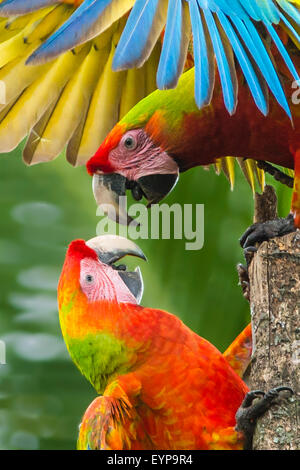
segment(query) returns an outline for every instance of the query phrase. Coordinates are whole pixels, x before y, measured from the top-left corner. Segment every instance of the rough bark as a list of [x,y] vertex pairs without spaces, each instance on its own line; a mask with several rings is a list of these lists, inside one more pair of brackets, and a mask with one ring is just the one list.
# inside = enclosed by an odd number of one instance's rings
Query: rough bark
[[273,187],[269,185],[266,185],[263,194],[255,193],[254,219],[254,223],[259,222],[263,222],[274,219],[278,217],[277,206],[277,198],[276,193]]
[[[291,234],[262,243],[249,266],[250,292],[250,300],[254,345],[254,349],[249,376],[249,385],[252,390],[257,389],[266,391],[276,386],[284,385],[289,386],[294,390],[294,396],[283,399],[262,417],[258,421],[254,437],[253,450],[293,450],[300,449],[300,433],[299,429],[300,417],[299,389],[300,367],[300,325],[299,321],[300,305],[300,230]],[[266,212],[270,211],[276,214],[276,199],[271,205],[267,204],[265,212],[263,201],[256,202],[256,221],[262,221],[269,217]]]

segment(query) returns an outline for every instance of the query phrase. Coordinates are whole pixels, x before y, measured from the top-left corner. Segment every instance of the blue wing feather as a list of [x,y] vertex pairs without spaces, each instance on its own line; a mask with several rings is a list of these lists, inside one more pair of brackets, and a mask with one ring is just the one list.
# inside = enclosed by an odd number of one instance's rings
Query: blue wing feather
[[120,39],[115,53],[112,66],[113,70],[121,70],[133,67],[138,67],[142,65],[148,57],[156,42],[165,24],[167,7],[165,10],[165,15],[161,4],[164,3],[160,0],[136,0]]
[[99,28],[101,18],[105,11],[115,0],[85,0],[75,11],[67,21],[29,57],[27,63],[34,64],[41,63],[54,58],[60,54],[77,46],[85,42],[94,37],[102,31]]
[[259,0],[259,4],[257,0],[252,0],[254,9],[256,14],[260,21],[267,22],[273,22],[278,23],[279,21],[279,15],[278,10],[274,4],[272,0]]
[[238,38],[232,26],[227,18],[222,12],[218,13],[218,17],[222,26],[225,31],[232,46],[235,54],[240,65],[252,95],[257,106],[265,116],[268,111],[268,106],[267,99],[263,90],[261,86],[260,81],[255,71],[251,62],[248,57],[246,52]]
[[[248,15],[240,3],[240,0],[231,0],[229,3],[228,0],[215,0],[209,2],[209,8],[212,12],[216,12],[217,13],[221,11],[225,14],[230,16],[234,14],[238,16],[242,19],[248,16]],[[199,5],[202,4],[201,8],[206,8],[208,7],[206,3],[200,0],[198,1]]]
[[290,110],[281,84],[271,59],[258,33],[250,20],[243,22],[236,18],[232,18],[232,20],[236,26],[241,36],[253,58],[257,64],[270,89],[278,102],[283,108],[290,118],[291,118]]
[[225,106],[230,114],[233,114],[236,106],[236,91],[233,82],[233,71],[229,64],[225,49],[213,16],[213,15],[209,9],[204,9],[203,11],[210,36],[213,46],[215,54],[221,82],[223,93]]
[[[276,31],[273,25],[283,22],[295,37],[300,40],[295,24],[300,25],[300,14],[299,9],[286,0],[217,0],[188,0],[193,34],[195,67],[195,97],[199,107],[210,103],[214,82],[214,74],[213,55],[215,55],[221,81],[225,104],[229,112],[233,112],[236,104],[235,70],[230,51],[232,49],[241,67],[255,101],[261,112],[266,113],[266,97],[261,85],[261,77],[251,62],[251,55],[275,97],[290,117],[290,112],[279,77],[263,42],[258,34],[255,21],[264,25],[293,76],[299,78],[298,73]],[[185,14],[186,0],[136,0],[120,39],[113,61],[113,70],[120,70],[142,66],[149,56],[166,23],[166,28],[157,75],[157,83],[159,88],[175,87],[182,70],[190,33],[190,26]],[[53,59],[62,53],[94,37],[122,15],[127,7],[127,0],[85,0],[62,26],[47,39],[28,59],[28,63],[37,64]],[[55,3],[59,0],[4,0],[0,5],[0,16],[20,15]],[[128,2],[128,10],[132,3]]]
[[175,0],[169,3],[166,26],[164,38],[157,74],[157,86],[161,89],[171,88],[176,86],[179,77],[183,69],[188,45],[185,28],[183,26],[185,21],[182,0]]
[[273,0],[266,0],[266,8],[265,13],[269,12],[268,13],[268,15],[266,15],[271,23],[276,24],[278,24],[280,20],[279,10],[278,9],[273,2]]
[[298,9],[294,7],[291,3],[285,0],[277,0],[278,3],[285,12],[299,25],[300,23],[300,13]]
[[57,4],[57,0],[26,0],[28,1],[20,0],[4,0],[0,5],[0,16],[16,16],[26,14],[41,8]]
[[256,21],[260,21],[261,19],[261,13],[258,9],[257,11],[257,6],[255,0],[240,0],[240,2],[243,7],[247,13],[248,17],[250,17],[254,20]]
[[273,26],[270,24],[265,26],[277,47],[292,75],[296,81],[300,80],[299,74],[298,73],[292,61],[283,44],[281,40]]
[[189,4],[193,36],[194,57],[195,67],[195,98],[197,106],[200,108],[210,103],[215,79],[214,64],[214,59],[211,42],[205,33],[201,15],[197,1],[198,0],[190,0]]
[[300,37],[298,33],[291,24],[286,18],[283,14],[281,17],[282,20],[290,31],[295,37],[298,42],[300,42]]

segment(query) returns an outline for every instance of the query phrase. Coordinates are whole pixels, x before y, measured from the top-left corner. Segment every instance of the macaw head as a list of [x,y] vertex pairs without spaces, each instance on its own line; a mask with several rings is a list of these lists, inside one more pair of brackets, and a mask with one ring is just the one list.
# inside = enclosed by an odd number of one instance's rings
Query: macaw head
[[[127,255],[135,256],[146,260],[145,256],[140,248],[133,242],[123,237],[111,235],[104,236],[98,236],[88,241],[81,240],[81,239],[71,242],[67,251],[65,261],[60,280],[59,291],[65,296],[65,292],[64,285],[71,292],[79,289],[85,296],[88,302],[96,302],[102,300],[135,303],[140,303],[143,292],[143,281],[139,266],[132,272],[128,271],[125,264],[115,265],[122,258]],[[72,287],[72,280],[76,285]]]
[[179,167],[174,158],[167,153],[149,131],[148,126],[130,129],[124,124],[118,123],[106,138],[95,154],[87,163],[87,172],[93,176],[93,191],[97,203],[110,217],[110,209],[112,207],[118,223],[128,224],[132,219],[120,208],[119,201],[120,196],[125,196],[127,190],[131,191],[134,199],[138,201],[144,197],[147,201],[149,207],[153,204],[160,202],[173,188],[178,180],[179,172]]
[[58,303],[60,324],[63,336],[69,352],[74,362],[82,373],[91,383],[99,394],[103,394],[109,377],[121,367],[124,374],[124,365],[128,360],[129,349],[127,348],[126,337],[131,338],[126,327],[126,312],[137,309],[143,293],[143,282],[139,267],[132,272],[128,271],[125,265],[115,264],[126,255],[130,255],[145,259],[143,252],[137,245],[123,237],[106,235],[96,237],[86,242],[81,239],[71,242],[68,248],[58,286]]

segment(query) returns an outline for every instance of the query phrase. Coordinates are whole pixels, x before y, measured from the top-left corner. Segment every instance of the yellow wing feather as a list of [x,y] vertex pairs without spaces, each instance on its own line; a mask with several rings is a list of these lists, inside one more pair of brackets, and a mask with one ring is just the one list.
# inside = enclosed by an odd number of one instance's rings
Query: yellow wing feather
[[74,75],[64,88],[62,93],[52,112],[44,126],[38,128],[34,128],[29,138],[24,150],[24,159],[27,164],[33,164],[42,160],[49,161],[57,157],[64,149],[81,120],[81,116],[85,115],[91,95],[95,86],[101,66],[100,53],[93,45],[87,55]]
[[67,52],[56,60],[52,67],[22,93],[19,98],[0,124],[0,138],[2,151],[10,151],[15,147],[15,143],[23,140],[30,132],[32,128],[59,95],[62,89],[73,74],[86,53],[84,49],[78,56],[71,52]]
[[84,164],[88,158],[93,155],[107,134],[118,119],[119,111],[119,106],[122,90],[126,75],[126,72],[113,72],[111,68],[112,61],[116,45],[112,42],[111,48],[105,65],[92,97],[83,130],[80,145],[78,149],[78,157],[77,164]]

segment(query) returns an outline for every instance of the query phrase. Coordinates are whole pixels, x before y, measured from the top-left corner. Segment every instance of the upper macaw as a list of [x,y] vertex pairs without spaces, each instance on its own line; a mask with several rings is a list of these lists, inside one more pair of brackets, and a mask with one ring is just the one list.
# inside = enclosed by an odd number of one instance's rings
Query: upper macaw
[[[144,196],[150,204],[158,202],[169,193],[177,181],[179,173],[199,165],[219,164],[219,159],[229,155],[241,158],[245,165],[248,158],[270,162],[295,171],[292,207],[295,225],[300,227],[300,118],[299,93],[290,77],[285,63],[278,58],[278,69],[281,74],[292,115],[292,121],[282,113],[278,103],[271,97],[268,116],[263,116],[255,104],[250,98],[249,90],[244,86],[240,87],[238,105],[234,116],[228,116],[224,108],[220,80],[216,83],[213,102],[204,108],[198,109],[194,100],[193,93],[196,71],[194,67],[183,74],[176,89],[163,91],[157,90],[137,104],[128,114],[124,116],[108,135],[95,154],[87,163],[87,170],[93,177],[93,191],[98,204],[111,204],[117,213],[118,221],[127,222],[126,215],[118,206],[118,196],[125,195],[126,189],[131,189],[135,199],[139,200]],[[228,175],[233,179],[233,158],[225,158]],[[299,51],[295,50],[292,56],[298,70],[300,66]],[[245,79],[239,74],[238,79],[240,84]]]
[[[288,116],[291,115],[271,48],[272,44],[295,80],[299,80],[299,75],[289,56],[291,48],[281,33],[286,32],[297,47],[299,43],[300,0],[175,0],[28,0],[5,0],[0,3],[0,82],[4,88],[0,88],[0,152],[11,151],[29,134],[29,138],[24,150],[24,160],[29,164],[52,160],[66,148],[67,159],[74,165],[83,164],[97,149],[114,124],[138,101],[158,87],[163,89],[175,86],[184,67],[190,68],[193,55],[195,63],[195,88],[193,92],[199,109],[211,102],[217,68],[225,105],[230,114],[235,113],[238,97],[236,70],[241,70],[254,101],[264,115],[268,112],[268,87]],[[247,85],[240,81],[240,92]]]
[[[132,242],[122,237],[112,236],[99,236],[88,241],[76,240],[69,245],[58,286],[58,299],[60,323],[65,342],[72,359],[82,373],[91,383],[99,395],[88,408],[81,422],[78,443],[80,449],[241,449],[251,441],[245,421],[253,427],[257,416],[265,411],[275,396],[268,394],[259,402],[259,409],[249,407],[254,397],[258,397],[262,392],[249,392],[241,377],[250,360],[252,347],[251,325],[245,329],[223,355],[210,343],[193,332],[173,315],[162,310],[147,308],[138,305],[142,295],[143,284],[139,268],[129,273],[124,264],[117,266],[116,262],[127,254],[145,258],[143,252]],[[237,421],[238,431],[236,427],[236,413],[244,418]]]

